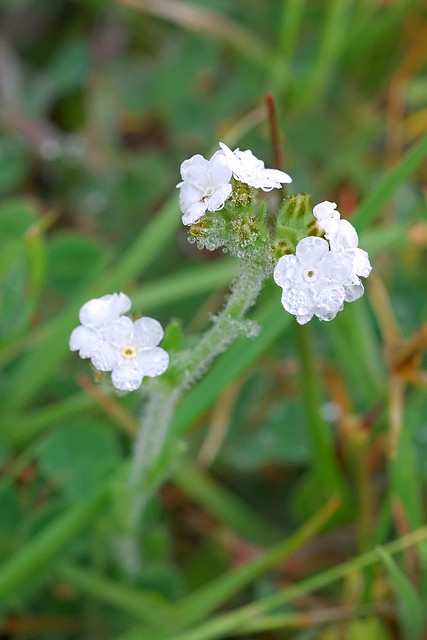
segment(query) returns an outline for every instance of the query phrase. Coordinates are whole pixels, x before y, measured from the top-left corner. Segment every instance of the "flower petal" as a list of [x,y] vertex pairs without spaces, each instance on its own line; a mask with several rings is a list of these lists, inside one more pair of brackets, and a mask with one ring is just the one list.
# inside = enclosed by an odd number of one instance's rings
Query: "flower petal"
[[345,284],[350,281],[351,275],[353,270],[353,266],[351,258],[347,253],[339,251],[329,251],[324,257],[319,266],[319,272],[325,277],[329,278],[332,283]]
[[216,187],[215,191],[212,195],[206,202],[208,210],[213,212],[219,210],[223,207],[225,202],[232,192],[232,184],[224,184]]
[[206,212],[207,206],[207,202],[196,202],[190,206],[183,214],[182,219],[183,224],[188,226],[193,224],[197,222]]
[[82,325],[85,325],[92,328],[98,328],[102,326],[108,318],[109,306],[109,302],[100,298],[96,298],[88,301],[81,308],[79,312],[79,319]]
[[138,363],[144,376],[148,376],[153,377],[158,376],[165,372],[169,364],[169,355],[165,350],[159,347],[152,348],[154,349],[142,351],[138,354]]
[[313,214],[319,221],[326,218],[335,218],[339,219],[340,215],[338,211],[335,211],[337,207],[336,203],[328,201],[324,201],[314,206],[313,210]]
[[99,341],[95,350],[91,355],[91,362],[96,369],[100,371],[111,371],[117,364],[120,360],[120,354],[119,350],[107,342],[103,341]]
[[137,346],[144,349],[156,347],[163,337],[164,333],[162,326],[157,320],[149,317],[142,317],[135,321],[133,329],[134,333],[134,341]]
[[90,300],[82,306],[79,313],[79,317],[81,324],[94,328],[99,328],[111,319],[118,317],[123,313],[129,310],[131,306],[130,298],[122,293],[114,293]]
[[357,284],[352,284],[345,286],[345,301],[352,302],[358,299],[363,295],[364,291],[364,287],[360,280]]
[[80,325],[72,331],[69,341],[69,346],[71,351],[79,351],[80,358],[90,358],[96,349],[100,339],[96,332],[85,326]]
[[133,323],[131,319],[125,316],[124,317],[120,317],[103,328],[102,333],[104,341],[119,349],[124,346],[132,343],[133,337]]
[[209,161],[205,159],[202,155],[196,154],[182,163],[180,171],[183,181],[191,183],[200,186],[205,185],[209,180],[209,167],[210,169]]
[[289,175],[284,172],[280,170],[274,169],[264,169],[265,178],[279,186],[275,187],[280,189],[281,183],[291,183],[292,179]]
[[353,250],[353,268],[355,273],[359,276],[368,277],[372,269],[370,262],[368,253],[364,249],[357,248]]
[[143,374],[136,359],[131,361],[122,363],[114,368],[112,371],[111,378],[113,384],[116,389],[123,391],[133,391],[141,386],[143,378]]
[[339,225],[337,233],[330,239],[331,249],[344,251],[358,247],[358,235],[356,230],[351,223],[347,220],[341,220],[339,221]]
[[298,261],[295,255],[285,255],[280,258],[274,270],[273,278],[276,283],[283,288],[288,287],[290,282],[294,281],[297,276],[296,272],[297,270]]
[[225,184],[229,183],[232,176],[232,172],[228,165],[226,156],[223,151],[218,151],[210,158],[210,169],[212,181],[213,185]]
[[114,317],[117,317],[130,310],[131,306],[131,302],[128,296],[121,292],[108,295],[102,297],[101,300],[106,300],[109,305],[108,316],[110,320]]
[[323,256],[329,252],[329,246],[327,241],[320,237],[310,236],[302,239],[298,244],[296,248],[296,255],[303,265],[316,265],[323,257]]

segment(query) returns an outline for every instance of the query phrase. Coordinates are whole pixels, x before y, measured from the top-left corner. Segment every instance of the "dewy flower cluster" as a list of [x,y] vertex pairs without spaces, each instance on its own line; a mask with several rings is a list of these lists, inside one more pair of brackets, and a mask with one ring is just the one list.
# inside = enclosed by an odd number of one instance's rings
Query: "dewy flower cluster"
[[182,180],[177,186],[180,190],[179,200],[182,213],[182,220],[185,225],[191,225],[197,222],[207,211],[214,212],[223,208],[227,199],[232,195],[231,177],[251,187],[265,191],[269,191],[275,188],[280,188],[282,183],[292,183],[291,177],[284,172],[274,169],[266,169],[263,162],[255,157],[250,150],[242,151],[237,149],[233,152],[224,143],[220,142],[221,150],[216,152],[209,160],[198,154],[183,162],[181,166],[181,174]]
[[296,317],[299,324],[305,324],[315,315],[321,320],[332,320],[343,307],[345,301],[352,302],[363,295],[364,289],[359,276],[367,277],[371,270],[368,253],[358,247],[358,237],[356,231],[348,220],[341,220],[335,203],[326,201],[315,206],[313,212],[320,230],[324,232],[325,238],[310,236],[303,238],[297,245],[295,255],[285,255],[280,258],[274,270],[274,281],[283,289],[282,304],[285,309]]
[[[179,199],[183,224],[191,226],[191,240],[198,239],[198,246],[210,249],[222,248],[241,259],[247,287],[245,296],[258,292],[266,275],[271,272],[275,261],[274,280],[283,290],[281,299],[284,309],[295,316],[298,323],[305,324],[315,315],[321,320],[332,320],[343,307],[345,301],[351,302],[363,295],[364,288],[360,278],[368,276],[371,270],[368,254],[358,247],[358,235],[351,223],[341,218],[335,203],[324,201],[311,209],[310,197],[305,193],[283,200],[276,217],[265,220],[266,202],[256,204],[256,190],[268,192],[292,181],[291,177],[282,171],[268,168],[250,151],[232,150],[220,142],[220,149],[208,160],[198,154],[182,162]],[[79,316],[81,324],[70,335],[70,349],[78,352],[82,358],[90,358],[95,369],[110,372],[113,385],[121,391],[132,391],[140,386],[145,376],[156,377],[168,368],[169,358],[167,352],[158,346],[163,336],[163,329],[156,320],[146,317],[133,321],[124,315],[131,307],[130,299],[121,292],[91,300],[82,306]],[[254,272],[259,279],[253,287]]]
[[130,300],[124,293],[116,293],[90,300],[81,307],[79,314],[81,325],[74,329],[70,337],[69,346],[72,351],[78,351],[81,358],[90,358],[93,365],[98,371],[111,372],[111,380],[117,390],[130,391],[137,389],[145,376],[154,377],[164,373],[169,363],[169,356],[165,350],[157,346],[163,337],[163,329],[157,320],[144,316],[133,322],[129,317],[121,315],[130,310],[131,304]]

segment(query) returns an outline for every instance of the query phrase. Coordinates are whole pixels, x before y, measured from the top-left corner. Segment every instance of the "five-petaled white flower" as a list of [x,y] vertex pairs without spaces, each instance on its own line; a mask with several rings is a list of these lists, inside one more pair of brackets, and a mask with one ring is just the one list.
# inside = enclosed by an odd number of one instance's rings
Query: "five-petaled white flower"
[[274,270],[274,280],[283,289],[282,298],[282,306],[290,313],[295,315],[299,324],[305,324],[315,315],[321,320],[332,320],[342,308],[346,295],[345,285],[349,283],[352,271],[352,261],[344,252],[331,251],[326,240],[318,237],[305,237],[298,243],[295,255],[286,255],[280,258]]
[[250,150],[242,151],[237,148],[234,152],[221,142],[219,144],[225,155],[226,161],[236,180],[237,180],[257,189],[261,189],[266,192],[276,188],[280,188],[282,183],[291,183],[292,179],[288,174],[276,169],[266,169],[263,161],[259,160]]
[[225,156],[222,151],[218,151],[208,161],[200,154],[195,155],[181,164],[181,173],[182,181],[176,187],[180,189],[179,200],[181,210],[183,214],[182,220],[185,225],[195,224],[207,211],[216,211],[221,209],[232,192],[231,178],[232,172],[225,162]]
[[79,315],[82,325],[74,329],[70,337],[70,350],[79,351],[81,358],[90,358],[94,367],[100,371],[111,371],[112,384],[119,390],[130,391],[137,389],[141,384],[144,376],[154,377],[162,374],[168,367],[169,357],[166,351],[158,346],[163,336],[163,329],[157,320],[147,317],[138,318],[134,323],[130,318],[120,315],[131,308],[129,297],[121,293],[114,294],[91,300],[82,307]]

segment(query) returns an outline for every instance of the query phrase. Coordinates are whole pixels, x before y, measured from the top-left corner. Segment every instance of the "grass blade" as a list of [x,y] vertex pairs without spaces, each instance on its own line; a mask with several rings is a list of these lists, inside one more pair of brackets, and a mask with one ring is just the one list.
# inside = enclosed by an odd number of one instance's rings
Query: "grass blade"
[[426,621],[426,608],[419,595],[411,583],[388,552],[384,548],[378,547],[377,552],[387,568],[394,591],[398,600],[399,617],[404,636],[408,640],[423,640]]
[[383,206],[395,193],[403,182],[411,176],[423,162],[427,156],[427,133],[415,144],[412,147],[403,158],[401,163],[384,176],[381,180],[361,203],[352,219],[352,220],[358,231],[362,231],[372,223],[380,213]]

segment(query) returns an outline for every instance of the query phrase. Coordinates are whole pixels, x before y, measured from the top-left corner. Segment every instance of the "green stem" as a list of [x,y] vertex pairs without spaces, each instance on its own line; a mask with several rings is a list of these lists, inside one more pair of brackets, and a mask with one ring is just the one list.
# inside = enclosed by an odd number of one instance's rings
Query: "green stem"
[[296,332],[301,368],[301,386],[304,403],[307,413],[311,445],[313,470],[319,487],[323,490],[324,496],[339,495],[343,501],[343,508],[345,513],[349,511],[349,506],[346,486],[336,460],[332,435],[320,412],[321,400],[321,395],[313,348],[310,342],[310,331],[308,326],[296,325]]
[[265,264],[250,264],[242,261],[240,272],[232,284],[231,292],[223,309],[213,320],[213,324],[194,348],[177,357],[175,365],[171,367],[178,381],[175,387],[170,390],[161,391],[157,385],[148,390],[150,397],[141,420],[141,426],[136,438],[129,482],[129,497],[128,530],[120,542],[121,554],[124,565],[133,572],[138,570],[139,558],[136,541],[136,536],[143,511],[153,491],[167,473],[167,468],[173,465],[174,459],[168,459],[159,465],[159,461],[169,440],[169,430],[176,403],[184,391],[202,376],[216,357],[242,332],[253,332],[254,323],[243,322],[244,313],[254,304],[269,269],[266,255]]
[[204,335],[198,344],[192,349],[182,354],[176,365],[181,382],[178,388],[181,393],[201,377],[209,367],[211,363],[239,334],[245,333],[253,337],[255,327],[253,323],[242,321],[244,314],[251,308],[258,296],[268,272],[268,268],[265,263],[261,264],[252,264],[242,261],[239,274],[231,285],[231,292],[222,311],[213,318],[212,326]]

